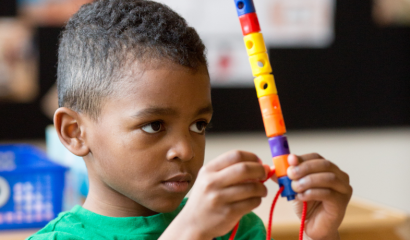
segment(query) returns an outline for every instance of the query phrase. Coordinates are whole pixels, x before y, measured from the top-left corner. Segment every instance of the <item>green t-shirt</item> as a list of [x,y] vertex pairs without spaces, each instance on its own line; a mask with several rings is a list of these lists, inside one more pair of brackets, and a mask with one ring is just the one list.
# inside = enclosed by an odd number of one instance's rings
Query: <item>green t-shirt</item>
[[[27,239],[28,240],[86,240],[108,239],[117,240],[151,240],[158,239],[168,226],[181,210],[185,204],[187,199],[184,199],[180,206],[175,211],[168,213],[161,213],[147,217],[127,217],[121,218],[102,216],[85,209],[80,206],[75,206],[71,211],[61,213],[57,218],[52,221],[44,228],[37,233]],[[266,230],[260,218],[253,213],[249,213],[242,218],[236,235],[235,240],[262,240],[266,239]],[[226,235],[215,239],[219,240],[229,240],[230,232]]]

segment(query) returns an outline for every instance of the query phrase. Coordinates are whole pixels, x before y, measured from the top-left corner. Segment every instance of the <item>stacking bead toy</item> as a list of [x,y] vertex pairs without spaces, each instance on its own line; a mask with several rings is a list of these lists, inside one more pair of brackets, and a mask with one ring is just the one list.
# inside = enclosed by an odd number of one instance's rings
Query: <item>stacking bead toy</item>
[[287,175],[287,169],[289,166],[287,158],[290,153],[288,142],[285,135],[286,129],[279,100],[275,83],[274,76],[271,74],[272,70],[267,52],[267,50],[256,13],[254,5],[252,0],[234,0],[239,18],[242,30],[244,36],[244,40],[252,70],[253,75],[255,78],[254,82],[261,110],[266,134],[269,139],[269,143],[271,150],[273,162],[278,180],[279,186],[284,188],[281,194],[282,197],[286,197],[289,201],[295,199],[296,194],[291,187],[291,181]]

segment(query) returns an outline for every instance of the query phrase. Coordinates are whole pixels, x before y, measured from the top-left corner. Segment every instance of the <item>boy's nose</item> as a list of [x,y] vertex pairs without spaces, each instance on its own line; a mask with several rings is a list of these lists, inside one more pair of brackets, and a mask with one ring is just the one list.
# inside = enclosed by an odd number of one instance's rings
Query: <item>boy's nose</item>
[[183,161],[188,161],[194,158],[195,154],[193,147],[193,142],[189,133],[185,133],[187,134],[182,134],[177,137],[178,138],[170,139],[170,147],[167,153],[167,159],[170,160],[174,160],[179,159]]

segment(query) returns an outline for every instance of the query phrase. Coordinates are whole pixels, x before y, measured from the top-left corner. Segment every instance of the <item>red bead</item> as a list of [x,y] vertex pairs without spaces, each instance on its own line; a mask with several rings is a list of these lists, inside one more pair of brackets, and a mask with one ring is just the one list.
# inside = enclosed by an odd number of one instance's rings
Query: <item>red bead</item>
[[242,29],[243,35],[245,36],[251,33],[258,32],[260,32],[261,31],[257,15],[255,14],[257,13],[251,13],[240,16],[239,18]]

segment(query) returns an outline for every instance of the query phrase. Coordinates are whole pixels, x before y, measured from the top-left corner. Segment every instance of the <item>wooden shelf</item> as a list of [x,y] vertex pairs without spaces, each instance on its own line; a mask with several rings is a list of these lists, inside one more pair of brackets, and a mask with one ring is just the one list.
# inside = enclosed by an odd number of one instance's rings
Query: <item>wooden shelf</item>
[[[392,240],[408,240],[400,231],[409,221],[409,216],[403,212],[370,202],[359,198],[353,197],[349,205],[344,219],[339,229],[342,240],[383,240],[387,239]],[[300,221],[293,212],[292,203],[283,198],[279,198],[274,214],[272,228],[272,237],[277,240],[294,240],[298,239]],[[254,212],[262,218],[266,227],[268,224],[268,214],[270,206],[269,201],[264,201],[264,205],[262,205]],[[405,231],[410,232],[410,228]]]

